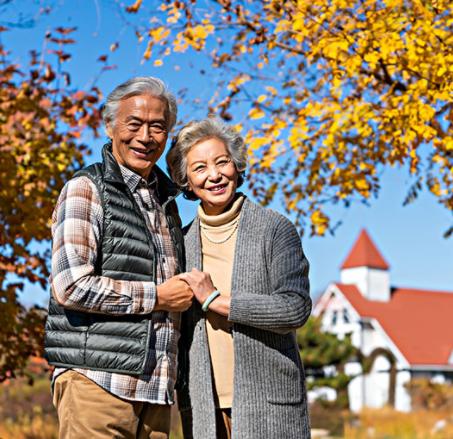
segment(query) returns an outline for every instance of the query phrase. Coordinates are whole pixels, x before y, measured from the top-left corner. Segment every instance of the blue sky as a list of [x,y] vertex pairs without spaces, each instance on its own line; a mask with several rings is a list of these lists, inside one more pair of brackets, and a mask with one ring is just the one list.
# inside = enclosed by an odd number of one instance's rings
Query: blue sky
[[[353,205],[349,208],[334,207],[330,210],[334,220],[343,221],[334,236],[303,238],[304,248],[311,265],[312,296],[316,297],[332,281],[339,280],[339,267],[349,251],[362,228],[366,228],[391,267],[391,285],[453,292],[453,238],[445,239],[441,236],[453,223],[453,216],[428,193],[424,191],[413,204],[403,207],[402,203],[406,195],[409,179],[405,172],[396,167],[383,173],[382,188],[378,199],[372,200],[370,207],[361,204]],[[141,56],[145,48],[144,44],[138,45],[132,30],[125,23],[119,12],[118,3],[112,0],[58,0],[47,2],[54,7],[50,15],[39,16],[32,28],[17,29],[1,34],[2,41],[12,53],[11,58],[22,65],[26,64],[28,49],[40,50],[45,32],[57,26],[78,26],[77,31],[72,35],[78,42],[70,48],[73,55],[66,68],[71,72],[73,85],[82,88],[89,86],[99,66],[96,60],[100,54],[108,54],[110,44],[120,40],[119,50],[108,56],[112,63],[117,65],[117,69],[103,73],[97,84],[105,96],[117,85],[135,75],[153,75],[164,79],[173,91],[186,87],[188,96],[194,98],[208,98],[213,90],[213,85],[219,72],[201,75],[189,66],[207,66],[206,61],[199,54],[187,53],[174,62],[165,61],[163,67],[155,68],[151,63],[141,64]],[[27,304],[36,303],[45,304],[48,293],[30,284],[20,298]],[[181,200],[179,204],[182,219],[185,224],[195,215],[196,203]],[[98,160],[104,138],[94,140],[87,138],[94,154],[87,159],[88,163]],[[7,8],[1,12],[0,25],[17,19],[17,11]],[[37,10],[37,1],[29,3],[29,10],[23,9],[24,18],[33,18]],[[203,112],[194,114],[192,108],[180,106],[180,115],[186,118],[190,116],[203,117]],[[272,206],[277,210],[283,210],[277,203]]]

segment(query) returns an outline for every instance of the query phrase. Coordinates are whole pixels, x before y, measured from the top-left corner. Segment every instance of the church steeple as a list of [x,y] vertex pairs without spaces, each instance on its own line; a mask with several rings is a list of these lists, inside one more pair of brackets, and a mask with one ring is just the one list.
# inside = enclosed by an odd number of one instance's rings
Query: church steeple
[[345,284],[355,284],[364,296],[370,300],[382,301],[386,301],[390,300],[390,284],[389,265],[380,252],[365,229],[363,229],[341,267],[341,282]]
[[386,270],[390,269],[388,264],[381,254],[365,229],[362,229],[359,236],[349,254],[341,266],[342,269],[358,267],[366,267]]

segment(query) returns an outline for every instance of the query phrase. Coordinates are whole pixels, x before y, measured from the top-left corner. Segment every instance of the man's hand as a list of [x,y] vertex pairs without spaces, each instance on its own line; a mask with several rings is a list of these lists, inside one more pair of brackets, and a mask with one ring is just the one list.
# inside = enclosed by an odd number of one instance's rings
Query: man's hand
[[187,310],[191,305],[193,297],[193,293],[189,285],[184,281],[180,279],[178,275],[176,275],[160,285],[156,287],[157,295],[156,304],[154,308],[155,311],[162,311],[181,312]]
[[195,268],[193,268],[191,272],[188,272],[180,274],[180,278],[187,282],[192,290],[197,300],[202,304],[216,288],[214,286],[210,274],[200,271]]

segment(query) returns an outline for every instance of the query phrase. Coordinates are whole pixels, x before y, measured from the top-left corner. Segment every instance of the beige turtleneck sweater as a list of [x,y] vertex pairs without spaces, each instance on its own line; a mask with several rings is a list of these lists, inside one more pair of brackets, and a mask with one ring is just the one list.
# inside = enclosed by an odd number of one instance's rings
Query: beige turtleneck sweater
[[[235,246],[240,212],[244,199],[244,195],[240,194],[228,210],[219,215],[212,216],[206,215],[200,204],[198,214],[200,220],[202,252],[202,261],[203,271],[209,273],[216,288],[220,291],[221,295],[229,297],[231,293],[231,281]],[[207,317],[207,331],[213,374],[215,392],[217,397],[216,406],[220,408],[231,408],[233,397],[233,372],[234,358],[233,341],[231,333],[231,323],[225,317],[208,310]]]

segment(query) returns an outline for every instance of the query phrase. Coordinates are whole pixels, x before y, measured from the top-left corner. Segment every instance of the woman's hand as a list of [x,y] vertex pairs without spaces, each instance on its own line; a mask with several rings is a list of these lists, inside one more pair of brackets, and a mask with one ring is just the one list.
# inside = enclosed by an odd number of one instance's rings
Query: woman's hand
[[178,277],[188,283],[193,292],[195,297],[201,305],[202,305],[212,292],[216,290],[214,286],[210,274],[200,271],[195,268],[193,268],[191,272],[181,273]]
[[[195,297],[200,304],[203,304],[212,292],[216,290],[214,286],[210,275],[206,273],[193,268],[191,272],[182,273],[178,275],[180,279],[188,283],[193,292]],[[209,310],[226,317],[229,315],[231,297],[219,296],[209,304]]]

